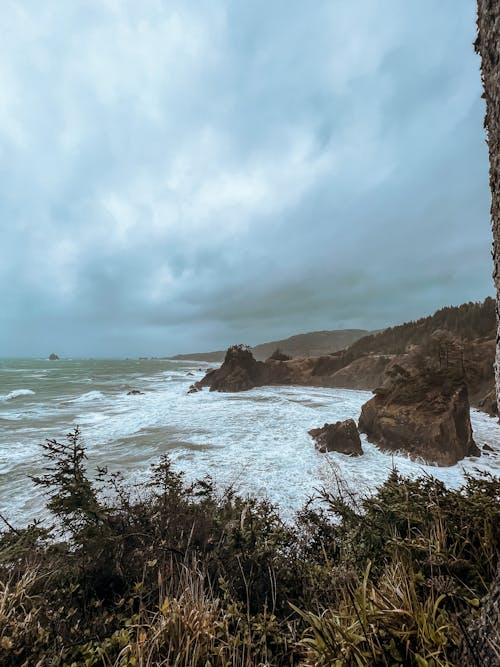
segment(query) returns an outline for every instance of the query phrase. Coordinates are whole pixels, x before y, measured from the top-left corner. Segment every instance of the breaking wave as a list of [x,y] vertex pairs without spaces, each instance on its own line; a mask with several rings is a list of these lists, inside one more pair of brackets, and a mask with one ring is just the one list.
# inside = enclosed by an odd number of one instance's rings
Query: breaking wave
[[85,403],[90,402],[101,399],[105,396],[102,392],[94,390],[83,394],[79,397],[73,400],[76,403]]
[[4,395],[0,395],[0,401],[4,402],[23,396],[33,395],[36,393],[29,389],[17,389],[19,390],[14,390]]

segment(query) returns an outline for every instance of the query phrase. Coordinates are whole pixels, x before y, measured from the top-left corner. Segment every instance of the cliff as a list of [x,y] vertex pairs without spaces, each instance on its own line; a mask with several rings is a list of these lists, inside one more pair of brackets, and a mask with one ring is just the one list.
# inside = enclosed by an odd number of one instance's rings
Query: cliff
[[466,456],[478,456],[480,452],[474,442],[470,420],[470,408],[461,347],[457,340],[437,332],[428,347],[415,349],[410,353],[395,358],[388,366],[383,385],[374,391],[375,396],[362,407],[358,428],[367,435],[368,439],[383,449],[395,451],[402,450],[429,463],[440,465],[453,465]]

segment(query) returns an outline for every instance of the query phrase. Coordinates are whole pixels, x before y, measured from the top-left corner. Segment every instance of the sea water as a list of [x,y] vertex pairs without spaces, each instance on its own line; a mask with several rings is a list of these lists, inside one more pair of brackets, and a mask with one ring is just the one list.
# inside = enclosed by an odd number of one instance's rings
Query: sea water
[[[170,454],[176,469],[184,471],[188,481],[211,475],[220,489],[230,485],[239,492],[269,498],[287,519],[321,488],[335,490],[339,478],[356,493],[371,494],[384,481],[393,466],[406,475],[429,473],[455,488],[464,482],[464,472],[488,471],[500,476],[500,428],[495,419],[473,409],[471,415],[475,440],[481,448],[486,443],[495,450],[445,468],[426,465],[406,457],[382,452],[361,436],[365,456],[353,458],[337,453],[319,454],[307,431],[328,422],[359,417],[361,407],[371,396],[371,392],[295,386],[266,387],[240,393],[200,392],[188,395],[189,386],[204,375],[210,365],[192,362],[155,359],[133,360],[0,360],[0,510],[13,524],[22,525],[36,518],[46,516],[44,495],[34,485],[29,476],[42,473],[44,462],[40,443],[49,438],[61,439],[78,424],[87,450],[89,475],[99,466],[121,471],[131,484],[147,479],[151,465],[164,453]],[[132,388],[145,392],[140,395],[127,395]]]

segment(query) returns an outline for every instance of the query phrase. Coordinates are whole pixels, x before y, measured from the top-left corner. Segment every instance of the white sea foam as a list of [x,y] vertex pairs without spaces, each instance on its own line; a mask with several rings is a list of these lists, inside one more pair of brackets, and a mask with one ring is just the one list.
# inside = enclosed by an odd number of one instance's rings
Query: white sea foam
[[29,389],[17,389],[19,390],[14,390],[4,395],[0,395],[0,402],[5,402],[17,398],[24,396],[34,395],[36,393]]
[[97,391],[93,391],[87,392],[78,397],[79,398],[74,399],[73,403],[86,403],[99,400],[105,397],[101,391]]
[[[175,466],[191,480],[211,474],[220,486],[234,484],[239,492],[265,496],[279,505],[284,516],[290,517],[316,489],[324,486],[334,488],[336,474],[357,491],[371,494],[383,482],[394,464],[403,474],[414,476],[425,472],[432,474],[451,486],[459,486],[464,480],[464,473],[482,469],[500,475],[500,428],[495,420],[472,409],[471,417],[475,438],[479,445],[488,444],[495,450],[477,458],[469,458],[450,468],[438,468],[413,461],[402,455],[384,453],[362,436],[364,457],[352,458],[337,453],[319,454],[307,432],[313,427],[351,417],[358,420],[362,404],[372,396],[370,392],[308,387],[266,387],[235,394],[204,391],[187,395],[190,384],[202,375],[197,364],[181,368],[148,370],[138,378],[135,365],[131,374],[117,368],[115,376],[109,370],[98,382],[110,382],[110,392],[90,391],[67,402],[68,383],[61,386],[60,401],[51,394],[43,405],[47,415],[42,431],[39,423],[25,424],[21,421],[12,422],[12,435],[0,443],[0,464],[4,473],[5,505],[11,516],[21,521],[32,518],[39,510],[39,502],[31,499],[24,500],[10,489],[11,479],[17,486],[24,465],[28,474],[36,474],[43,463],[37,444],[46,437],[63,437],[75,424],[79,424],[88,450],[90,472],[98,465],[107,465],[111,470],[121,469],[130,480],[142,479],[148,472],[150,464],[166,451],[170,454]],[[126,394],[126,386],[140,387],[146,393],[132,400]],[[83,369],[71,378],[89,378],[89,370]],[[16,414],[22,413],[20,405],[16,405]]]

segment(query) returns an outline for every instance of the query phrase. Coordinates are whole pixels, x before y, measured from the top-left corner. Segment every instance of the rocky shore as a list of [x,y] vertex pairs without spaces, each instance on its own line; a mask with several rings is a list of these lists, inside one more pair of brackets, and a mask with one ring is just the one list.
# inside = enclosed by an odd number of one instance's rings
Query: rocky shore
[[[207,387],[212,391],[237,392],[268,385],[300,385],[373,390],[375,395],[363,406],[359,420],[359,430],[381,448],[390,451],[402,451],[436,465],[452,465],[467,456],[476,456],[481,453],[474,442],[470,420],[469,392],[476,396],[476,404],[480,403],[491,412],[496,409],[489,385],[493,383],[492,367],[494,352],[492,341],[482,341],[466,346],[446,331],[436,331],[425,344],[411,347],[405,354],[397,355],[367,354],[346,364],[346,351],[323,356],[289,359],[276,353],[265,361],[257,361],[248,347],[240,345],[230,347],[220,368],[209,371],[204,378],[191,386],[190,391],[195,392]],[[355,422],[351,420],[335,424],[325,424],[323,428],[310,431],[321,451],[336,451],[357,455],[363,454]]]

